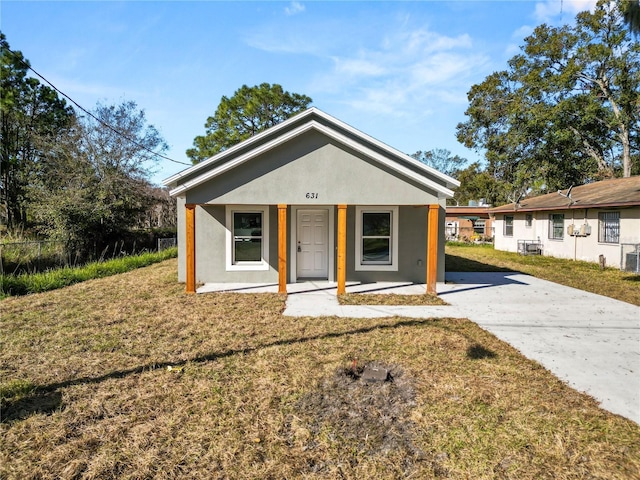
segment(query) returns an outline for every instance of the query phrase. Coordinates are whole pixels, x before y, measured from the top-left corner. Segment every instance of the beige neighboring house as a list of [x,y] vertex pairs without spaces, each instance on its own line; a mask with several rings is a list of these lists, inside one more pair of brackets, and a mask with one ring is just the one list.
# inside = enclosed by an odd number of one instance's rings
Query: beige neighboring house
[[612,179],[574,187],[570,189],[535,197],[525,198],[518,202],[489,209],[490,214],[494,217],[494,240],[496,249],[524,254],[537,254],[593,262],[605,261],[606,265],[637,273],[640,266],[640,175],[628,178]]
[[445,205],[459,182],[315,108],[311,108],[165,180],[178,206],[178,279],[186,283],[187,292],[194,292],[198,283],[254,283],[277,284],[280,292],[286,292],[287,284],[319,279],[337,283],[337,293],[344,293],[346,281],[363,282],[384,281],[426,283],[428,291],[435,292],[436,281],[444,281],[444,239]]

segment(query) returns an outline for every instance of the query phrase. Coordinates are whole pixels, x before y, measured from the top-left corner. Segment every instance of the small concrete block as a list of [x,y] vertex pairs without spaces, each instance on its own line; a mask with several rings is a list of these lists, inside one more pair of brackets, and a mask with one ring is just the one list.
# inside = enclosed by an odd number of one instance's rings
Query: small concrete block
[[388,370],[380,367],[374,367],[367,365],[364,369],[361,377],[364,381],[369,382],[385,382],[388,378]]

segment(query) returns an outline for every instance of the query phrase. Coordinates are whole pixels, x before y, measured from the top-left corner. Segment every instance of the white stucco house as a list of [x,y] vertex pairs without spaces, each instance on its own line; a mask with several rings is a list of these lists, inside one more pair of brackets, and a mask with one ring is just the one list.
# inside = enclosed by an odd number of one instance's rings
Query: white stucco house
[[489,209],[490,214],[494,217],[494,240],[496,249],[527,254],[537,254],[599,263],[602,254],[607,265],[614,266],[630,271],[637,271],[640,252],[640,175],[635,177],[612,179],[574,187],[570,189],[535,197],[522,199],[518,202]]
[[186,282],[186,290],[193,293],[198,283],[276,283],[284,294],[288,284],[313,279],[322,279],[337,283],[338,293],[344,293],[345,282],[404,281],[427,284],[428,291],[435,292],[436,281],[444,281],[444,228],[446,199],[451,197],[459,182],[315,108],[310,109],[165,180],[178,204],[179,281]]

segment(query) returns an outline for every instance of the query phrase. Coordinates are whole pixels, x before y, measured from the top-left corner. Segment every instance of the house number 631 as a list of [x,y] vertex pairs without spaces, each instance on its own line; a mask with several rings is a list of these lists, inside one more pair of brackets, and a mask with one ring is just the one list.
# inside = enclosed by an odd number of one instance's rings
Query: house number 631
[[319,194],[317,193],[306,193],[306,198],[309,199],[317,199],[319,198]]

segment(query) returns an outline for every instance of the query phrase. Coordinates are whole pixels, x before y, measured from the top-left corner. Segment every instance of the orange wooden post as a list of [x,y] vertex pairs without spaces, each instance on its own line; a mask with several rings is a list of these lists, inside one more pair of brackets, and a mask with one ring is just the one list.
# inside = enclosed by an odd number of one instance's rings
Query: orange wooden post
[[287,204],[278,204],[278,266],[279,282],[278,293],[283,294],[287,294],[287,215]]
[[439,204],[430,204],[428,210],[427,235],[427,267],[426,272],[427,294],[436,294],[438,251]]
[[195,246],[195,205],[191,204],[187,204],[186,207],[186,293],[195,293],[196,277]]
[[337,246],[337,294],[341,295],[346,293],[346,247],[347,213],[347,205],[338,205]]

